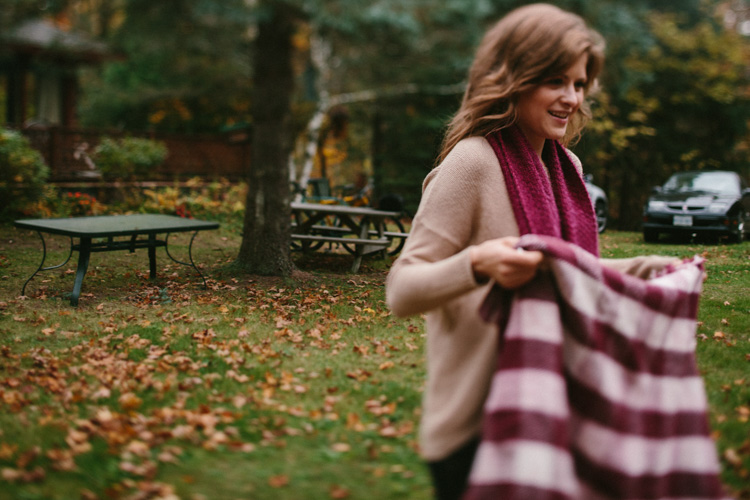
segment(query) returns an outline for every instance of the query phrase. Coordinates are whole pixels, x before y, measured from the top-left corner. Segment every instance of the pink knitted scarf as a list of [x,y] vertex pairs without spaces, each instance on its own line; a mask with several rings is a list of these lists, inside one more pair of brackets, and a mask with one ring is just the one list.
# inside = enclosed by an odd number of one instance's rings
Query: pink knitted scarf
[[530,234],[554,236],[573,243],[598,256],[598,235],[595,217],[590,199],[582,178],[563,146],[557,141],[546,141],[542,155],[544,165],[518,126],[512,126],[489,135],[487,139],[495,152],[503,172],[508,192],[521,235]]

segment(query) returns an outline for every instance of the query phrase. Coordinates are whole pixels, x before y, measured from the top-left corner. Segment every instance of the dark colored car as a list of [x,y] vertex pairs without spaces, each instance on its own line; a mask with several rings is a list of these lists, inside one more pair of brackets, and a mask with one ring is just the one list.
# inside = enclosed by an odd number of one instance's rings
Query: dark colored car
[[734,172],[726,171],[687,171],[673,174],[662,187],[654,187],[643,213],[643,233],[645,242],[656,242],[661,233],[689,235],[708,235],[727,236],[734,242],[742,242],[747,235],[750,218],[750,191],[744,179]]
[[591,174],[585,174],[584,177],[585,185],[587,189],[593,205],[597,220],[598,232],[603,233],[607,227],[608,211],[608,201],[605,192],[599,187],[593,184]]

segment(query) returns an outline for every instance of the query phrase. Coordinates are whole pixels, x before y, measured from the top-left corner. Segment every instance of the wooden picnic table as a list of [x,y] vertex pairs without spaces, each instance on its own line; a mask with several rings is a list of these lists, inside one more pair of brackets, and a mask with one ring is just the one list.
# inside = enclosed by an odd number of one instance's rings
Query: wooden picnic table
[[[77,306],[83,280],[88,268],[91,253],[124,250],[133,252],[138,248],[148,248],[150,279],[156,278],[156,263],[155,256],[157,247],[164,247],[167,254],[174,262],[192,267],[201,277],[206,288],[206,281],[192,259],[192,245],[198,231],[216,229],[220,226],[215,222],[183,218],[176,216],[153,214],[136,214],[134,215],[120,215],[43,219],[24,219],[15,221],[14,225],[19,228],[35,230],[41,239],[43,252],[42,260],[38,268],[24,284],[22,290],[24,296],[26,286],[38,272],[63,267],[70,259],[73,251],[78,251],[79,255],[75,281],[70,301],[72,306]],[[44,233],[66,236],[70,237],[70,252],[66,260],[62,264],[44,267],[47,254]],[[174,258],[169,251],[168,242],[170,233],[194,232],[190,240],[188,251],[189,262],[183,262]],[[167,233],[164,240],[157,239],[157,235]],[[74,238],[78,238],[79,242],[74,244]],[[128,239],[115,240],[119,237]],[[142,234],[146,238],[139,238]]]
[[[293,218],[291,239],[292,243],[303,250],[319,248],[323,243],[335,243],[340,244],[354,255],[351,271],[355,274],[359,269],[363,256],[377,252],[385,253],[395,235],[386,230],[386,219],[401,217],[399,212],[380,210],[368,207],[354,207],[346,205],[293,202],[291,206]],[[399,237],[406,238],[405,234],[399,233]]]

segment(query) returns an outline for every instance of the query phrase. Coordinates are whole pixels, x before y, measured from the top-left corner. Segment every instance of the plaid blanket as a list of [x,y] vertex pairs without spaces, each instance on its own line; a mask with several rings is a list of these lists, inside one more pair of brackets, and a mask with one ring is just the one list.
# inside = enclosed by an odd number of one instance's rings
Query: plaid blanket
[[511,304],[496,290],[487,297],[482,312],[486,319],[499,323],[503,333],[498,365],[486,403],[483,435],[470,478],[465,500],[492,499],[716,499],[726,497],[718,477],[720,470],[715,446],[709,435],[706,397],[694,356],[697,305],[702,283],[702,259],[696,258],[651,280],[643,280],[603,267],[595,256],[574,245],[550,236],[524,235],[520,247],[545,252],[552,272],[544,272],[516,293]]

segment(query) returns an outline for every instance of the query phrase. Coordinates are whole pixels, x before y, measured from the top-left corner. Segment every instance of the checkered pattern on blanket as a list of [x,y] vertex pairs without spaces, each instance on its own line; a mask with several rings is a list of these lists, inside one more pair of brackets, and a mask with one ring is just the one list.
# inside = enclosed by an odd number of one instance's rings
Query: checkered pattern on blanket
[[544,252],[552,268],[516,292],[508,311],[503,311],[502,297],[490,294],[482,309],[485,317],[504,327],[497,368],[485,406],[484,436],[476,457],[465,499],[699,499],[724,498],[715,446],[709,435],[706,397],[694,356],[697,305],[702,283],[702,260],[697,258],[651,280],[643,280],[603,267],[596,257],[574,245],[553,237],[524,235],[519,246]]

